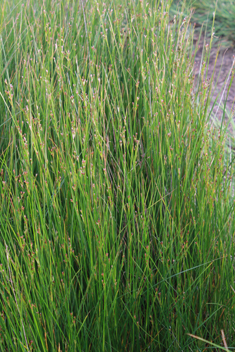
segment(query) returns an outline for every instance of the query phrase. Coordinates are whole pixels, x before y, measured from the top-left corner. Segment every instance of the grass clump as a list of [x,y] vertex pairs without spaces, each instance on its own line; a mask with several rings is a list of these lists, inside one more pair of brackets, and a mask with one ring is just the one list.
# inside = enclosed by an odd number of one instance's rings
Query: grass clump
[[[204,339],[222,345],[220,330],[223,329],[229,346],[233,344],[233,317],[234,296],[231,286],[234,282],[234,201],[231,193],[233,165],[226,156],[223,134],[212,129],[208,123],[208,84],[202,80],[195,96],[193,88],[192,64],[192,35],[188,35],[189,19],[178,18],[169,26],[169,3],[162,1],[119,2],[105,3],[92,0],[88,2],[44,1],[41,7],[30,0],[24,4],[5,1],[1,11],[0,148],[0,199],[1,253],[0,351],[179,351],[202,350],[208,346]],[[188,334],[200,336],[202,340],[195,340]]]

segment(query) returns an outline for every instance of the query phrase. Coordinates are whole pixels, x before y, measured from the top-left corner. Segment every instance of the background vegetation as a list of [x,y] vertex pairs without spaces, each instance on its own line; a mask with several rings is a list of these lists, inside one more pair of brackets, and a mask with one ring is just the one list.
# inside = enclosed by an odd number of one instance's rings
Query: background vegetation
[[[234,347],[234,235],[235,231],[233,181],[233,155],[227,153],[224,129],[215,130],[209,123],[209,84],[201,79],[197,90],[194,86],[192,45],[193,37],[190,30],[190,19],[178,14],[172,23],[169,17],[170,3],[166,1],[113,1],[105,3],[92,0],[86,3],[61,0],[36,2],[24,2],[4,1],[0,11],[0,197],[0,313],[0,351],[203,351],[211,347],[205,340],[224,347],[220,330],[224,331],[228,346]],[[207,66],[204,59],[201,78]],[[199,336],[202,340],[195,339],[188,334]]]
[[215,13],[214,31],[215,35],[214,40],[214,44],[219,44],[225,47],[234,47],[235,39],[235,24],[234,20],[235,16],[235,0],[185,0],[174,0],[171,7],[171,13],[173,14],[183,12],[186,17],[191,13],[192,13],[191,23],[196,23],[196,32],[200,32],[202,26],[207,35],[210,36],[213,23],[213,14]]

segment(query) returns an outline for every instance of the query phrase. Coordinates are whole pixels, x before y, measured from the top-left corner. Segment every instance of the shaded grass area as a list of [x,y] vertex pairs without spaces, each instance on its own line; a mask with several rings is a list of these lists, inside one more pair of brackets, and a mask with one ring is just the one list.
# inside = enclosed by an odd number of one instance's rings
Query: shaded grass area
[[195,23],[200,27],[196,30],[199,32],[202,25],[207,34],[208,37],[210,34],[213,22],[213,17],[215,13],[215,21],[214,26],[215,38],[214,43],[220,44],[224,47],[234,47],[235,39],[235,24],[234,20],[235,16],[235,2],[230,0],[209,0],[211,1],[203,0],[191,0],[187,1],[181,0],[174,0],[172,4],[171,11],[172,15],[179,12],[183,11],[184,16],[188,16],[192,10],[193,12],[192,19],[192,23]]
[[[234,345],[233,321],[234,293],[231,288],[234,284],[234,201],[230,191],[233,184],[233,164],[225,151],[224,132],[214,130],[207,125],[208,84],[201,79],[196,97],[193,93],[192,56],[193,37],[189,33],[189,19],[178,18],[169,26],[169,3],[157,1],[132,3],[114,1],[108,4],[92,1],[86,3],[60,1],[44,1],[42,7],[29,1],[24,6],[5,1],[0,11],[1,44],[0,115],[0,230],[0,278],[0,351],[181,351],[202,350],[210,346],[206,341],[193,339],[190,333],[220,346],[222,342],[220,331],[224,329],[229,347]],[[201,74],[205,71],[205,60]]]

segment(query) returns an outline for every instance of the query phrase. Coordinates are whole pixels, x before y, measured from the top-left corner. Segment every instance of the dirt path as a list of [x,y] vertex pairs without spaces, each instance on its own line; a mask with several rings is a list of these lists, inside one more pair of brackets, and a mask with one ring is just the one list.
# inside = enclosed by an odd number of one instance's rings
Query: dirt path
[[[224,49],[219,50],[218,58],[216,63],[214,76],[211,95],[211,109],[218,95],[218,98],[212,111],[212,119],[215,115],[220,121],[223,115],[223,111],[219,107],[223,108],[226,98],[231,76],[233,71],[235,70],[235,64],[233,70],[231,69],[235,58],[235,49],[230,48],[226,50]],[[227,121],[229,113],[231,113],[233,117],[234,125],[230,122],[229,130],[235,138],[235,79],[234,77],[228,96],[226,107],[228,114],[225,115],[225,121]],[[196,55],[194,66],[195,79],[197,79],[200,71],[201,62],[203,46],[203,42],[204,41],[200,40],[199,49]],[[208,74],[207,78],[211,79],[213,73],[216,56],[218,49],[214,47],[212,47],[209,61]],[[227,81],[226,87],[224,85]]]

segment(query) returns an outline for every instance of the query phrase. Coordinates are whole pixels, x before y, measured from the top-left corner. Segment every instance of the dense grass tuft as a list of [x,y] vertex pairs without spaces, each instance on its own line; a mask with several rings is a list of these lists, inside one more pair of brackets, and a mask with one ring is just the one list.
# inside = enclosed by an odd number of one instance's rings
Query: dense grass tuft
[[[195,94],[194,87],[192,46],[193,38],[189,26],[190,19],[177,16],[174,23],[169,22],[170,3],[162,1],[100,2],[70,2],[63,0],[19,3],[4,1],[0,14],[1,55],[0,96],[0,227],[1,231],[0,250],[0,351],[188,351],[205,350],[208,344],[189,335],[195,335],[218,345],[222,344],[221,329],[223,329],[229,346],[234,345],[233,321],[234,293],[234,233],[233,164],[225,152],[225,141],[222,131],[215,131],[208,122],[208,83],[202,80]],[[201,74],[202,78],[206,64],[204,60]]]

